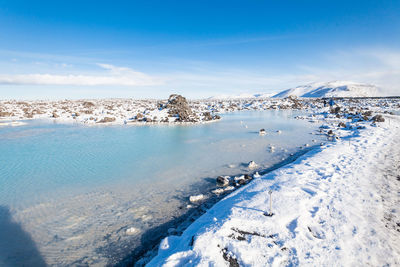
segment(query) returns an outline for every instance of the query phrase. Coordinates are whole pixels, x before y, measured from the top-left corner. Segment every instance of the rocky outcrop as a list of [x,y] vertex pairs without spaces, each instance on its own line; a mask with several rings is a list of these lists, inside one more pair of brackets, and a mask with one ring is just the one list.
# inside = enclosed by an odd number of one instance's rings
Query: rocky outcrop
[[188,122],[195,121],[194,118],[193,113],[185,97],[176,94],[172,94],[169,98],[167,103],[166,106],[169,110],[168,112],[170,116],[175,117],[176,117],[176,121],[183,122]]

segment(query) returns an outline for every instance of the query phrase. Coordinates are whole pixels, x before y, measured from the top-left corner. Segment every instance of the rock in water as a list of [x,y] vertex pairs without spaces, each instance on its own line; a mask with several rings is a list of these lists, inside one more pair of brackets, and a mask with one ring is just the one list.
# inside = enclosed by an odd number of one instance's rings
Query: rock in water
[[251,169],[257,168],[258,166],[254,161],[250,161],[248,164],[248,168]]
[[253,178],[257,178],[261,177],[261,176],[257,171],[253,176]]
[[199,194],[201,195],[190,196],[189,200],[192,204],[193,203],[200,201],[204,199],[204,195],[203,194]]
[[217,184],[220,186],[228,186],[229,184],[229,176],[218,176],[217,179]]

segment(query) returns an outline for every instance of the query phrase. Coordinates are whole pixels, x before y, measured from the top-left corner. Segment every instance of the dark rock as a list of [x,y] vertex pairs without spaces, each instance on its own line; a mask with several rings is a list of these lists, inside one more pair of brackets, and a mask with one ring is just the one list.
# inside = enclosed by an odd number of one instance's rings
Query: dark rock
[[217,180],[217,184],[220,186],[228,186],[229,184],[229,178],[225,176],[218,176],[216,180]]
[[372,111],[367,111],[361,114],[364,116],[371,116],[372,115]]
[[144,117],[145,116],[141,113],[138,113],[135,118],[138,120],[142,120]]
[[385,120],[383,116],[381,115],[375,115],[372,119],[372,121],[377,122],[384,122]]
[[239,179],[237,183],[240,185],[243,185],[247,183],[247,180],[245,179],[240,179],[240,181]]
[[332,111],[329,111],[333,114],[338,114],[340,112],[341,108],[337,106],[338,107],[336,107],[330,110]]
[[210,112],[205,112],[203,113],[204,119],[205,121],[209,121],[213,119],[213,117],[212,117]]
[[341,127],[346,128],[347,127],[345,123],[344,122],[340,122],[338,125],[338,127]]

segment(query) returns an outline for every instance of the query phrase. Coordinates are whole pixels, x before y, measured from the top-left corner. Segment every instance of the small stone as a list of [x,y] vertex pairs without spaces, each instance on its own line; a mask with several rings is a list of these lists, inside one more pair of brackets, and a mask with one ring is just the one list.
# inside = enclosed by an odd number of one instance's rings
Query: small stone
[[254,161],[250,161],[248,164],[248,168],[250,169],[254,169],[258,167],[258,166]]

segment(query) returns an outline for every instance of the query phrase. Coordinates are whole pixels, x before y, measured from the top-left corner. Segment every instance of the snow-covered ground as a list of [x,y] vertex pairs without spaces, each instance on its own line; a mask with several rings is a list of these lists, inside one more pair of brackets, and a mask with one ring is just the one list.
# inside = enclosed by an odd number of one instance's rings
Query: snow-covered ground
[[[177,114],[172,113],[167,100],[144,100],[122,99],[64,100],[60,101],[30,101],[0,100],[0,121],[4,121],[35,119],[45,119],[63,123],[67,122],[79,123],[91,125],[97,124],[106,125],[114,124],[121,125],[125,124],[166,123],[180,123],[184,122],[195,123],[200,123],[208,121],[215,121],[219,118],[218,113],[222,113],[245,110],[278,110],[289,109],[317,111],[324,106],[323,100],[316,98],[296,98],[292,97],[282,98],[258,98],[234,99],[227,99],[219,100],[213,99],[193,100],[189,100],[186,107],[178,105],[182,112],[189,114],[184,120],[180,120]],[[373,111],[377,110],[382,111],[390,111],[398,109],[400,105],[399,99],[393,98],[381,98],[377,99],[345,99],[341,101],[343,106],[356,109],[368,107]],[[8,122],[0,125],[1,126],[7,126]],[[190,107],[190,111],[186,109]]]
[[[287,266],[299,265],[314,266],[400,266],[400,154],[398,148],[400,144],[400,117],[385,115],[386,121],[378,123],[352,121],[352,128],[336,127],[334,119],[327,120],[327,127],[340,137],[337,141],[328,143],[304,155],[294,162],[254,180],[247,185],[229,195],[215,205],[186,229],[181,236],[169,236],[161,242],[157,255],[147,266]],[[272,216],[267,216],[270,212],[270,196],[272,196]]]

